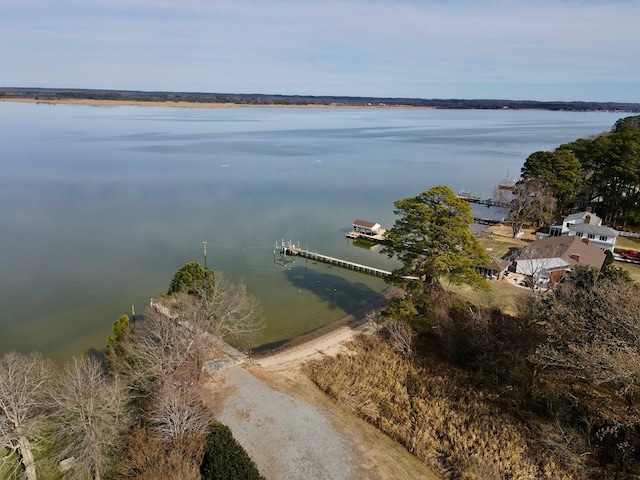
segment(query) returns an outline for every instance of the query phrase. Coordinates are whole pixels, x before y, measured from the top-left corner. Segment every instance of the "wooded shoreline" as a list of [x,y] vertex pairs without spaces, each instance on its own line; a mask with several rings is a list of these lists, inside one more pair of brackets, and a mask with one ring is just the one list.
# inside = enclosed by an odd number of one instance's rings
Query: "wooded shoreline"
[[222,108],[246,106],[285,107],[313,107],[334,108],[339,107],[451,109],[524,109],[570,111],[605,111],[640,112],[640,103],[572,101],[545,101],[494,99],[435,99],[387,97],[316,96],[269,94],[247,94],[192,92],[165,92],[85,89],[47,88],[0,87],[0,101],[17,101],[34,103],[104,105],[122,105],[209,108]]

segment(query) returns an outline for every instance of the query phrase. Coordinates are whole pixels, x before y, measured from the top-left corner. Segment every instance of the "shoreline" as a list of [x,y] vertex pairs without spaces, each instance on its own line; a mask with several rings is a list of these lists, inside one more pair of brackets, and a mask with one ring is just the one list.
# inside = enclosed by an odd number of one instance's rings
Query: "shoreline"
[[[320,328],[308,334],[299,336],[276,348],[260,350],[251,353],[251,361],[256,363],[260,367],[270,369],[281,369],[294,368],[308,360],[319,358],[328,355],[334,355],[343,350],[343,344],[361,333],[371,333],[377,331],[378,327],[367,320],[367,313],[374,311],[378,311],[387,306],[390,300],[401,291],[395,286],[388,286],[383,292],[381,297],[367,304],[351,314],[345,316],[335,322]],[[511,241],[510,228],[503,224],[484,226],[475,236],[496,236]],[[518,243],[525,243],[534,239],[533,233],[529,233],[525,238],[517,239]]]
[[130,106],[151,107],[208,109],[215,108],[304,108],[313,109],[406,109],[435,110],[437,107],[430,107],[406,105],[348,105],[336,103],[324,104],[256,104],[235,103],[168,101],[113,100],[77,99],[66,99],[46,100],[22,98],[0,98],[0,102],[13,103],[24,103],[53,106],[58,105],[77,105],[103,107]]
[[336,322],[321,328],[309,334],[297,337],[279,348],[264,351],[251,356],[251,360],[261,368],[278,369],[284,369],[298,366],[308,360],[338,353],[342,349],[342,345],[362,333],[371,333],[377,330],[377,326],[368,321],[367,316],[370,312],[378,311],[386,306],[398,290],[390,286],[384,293],[383,297],[373,301],[354,312],[345,316]]

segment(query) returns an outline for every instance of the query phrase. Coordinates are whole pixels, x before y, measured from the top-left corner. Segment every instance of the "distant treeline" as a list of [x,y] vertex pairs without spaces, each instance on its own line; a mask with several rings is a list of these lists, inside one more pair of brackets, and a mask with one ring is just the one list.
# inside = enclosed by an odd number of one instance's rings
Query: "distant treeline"
[[151,92],[116,90],[28,88],[0,87],[0,99],[27,99],[48,102],[64,100],[88,100],[155,102],[227,103],[247,105],[289,105],[293,106],[312,105],[369,106],[403,106],[426,107],[442,109],[534,109],[580,111],[613,111],[640,112],[640,103],[600,102],[568,102],[556,101],[552,102],[494,99],[435,99],[372,97],[280,95],[262,94],[240,94],[189,92]]

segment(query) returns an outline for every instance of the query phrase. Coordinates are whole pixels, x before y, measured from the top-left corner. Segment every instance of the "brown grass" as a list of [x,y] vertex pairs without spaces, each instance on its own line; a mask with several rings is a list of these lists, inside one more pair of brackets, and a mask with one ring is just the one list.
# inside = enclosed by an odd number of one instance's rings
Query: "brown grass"
[[[447,478],[488,480],[495,479],[563,479],[584,478],[565,465],[565,459],[571,455],[560,447],[561,441],[553,428],[547,428],[544,443],[537,435],[544,426],[535,426],[518,419],[501,410],[499,398],[504,392],[488,391],[473,387],[472,379],[463,371],[432,358],[425,362],[404,359],[392,351],[378,335],[359,338],[350,345],[356,355],[343,355],[312,362],[305,366],[305,371],[318,386],[345,407],[353,411],[377,427]],[[571,463],[580,464],[580,459],[571,458]],[[548,444],[553,444],[555,449],[548,448]]]
[[507,280],[491,281],[489,283],[491,289],[488,291],[474,289],[467,285],[462,285],[458,286],[454,285],[447,286],[446,290],[452,292],[465,301],[478,306],[498,308],[501,311],[506,314],[515,316],[521,313],[522,307],[532,295],[531,289],[519,287],[512,284]]
[[305,402],[315,405],[323,410],[337,430],[347,435],[356,449],[358,469],[353,475],[353,479],[382,480],[392,479],[397,480],[437,480],[441,478],[418,459],[407,452],[403,447],[370,424],[349,410],[343,408],[317,388],[315,384],[298,368],[291,368],[275,371],[260,369],[251,369],[253,375],[269,384],[272,388]]
[[479,233],[476,237],[479,242],[485,249],[490,257],[502,258],[508,253],[511,248],[521,248],[531,241],[535,240],[535,233],[534,229],[528,228],[522,237],[513,239],[511,227],[505,225],[499,224],[491,226]]
[[155,436],[151,430],[145,427],[137,426],[132,431],[127,440],[127,445],[121,457],[113,478],[120,480],[134,479],[143,480],[155,480],[161,478],[165,480],[195,480],[200,479],[200,467],[205,439],[202,435],[191,438],[185,438],[168,445]]

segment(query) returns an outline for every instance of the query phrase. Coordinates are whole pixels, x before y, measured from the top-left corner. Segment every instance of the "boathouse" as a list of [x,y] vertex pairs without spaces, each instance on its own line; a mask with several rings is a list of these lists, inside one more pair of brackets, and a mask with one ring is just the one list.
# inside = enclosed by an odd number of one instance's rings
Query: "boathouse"
[[382,228],[380,224],[378,223],[360,219],[356,219],[353,223],[353,228],[355,232],[360,233],[366,235],[371,235],[371,236],[379,234]]

